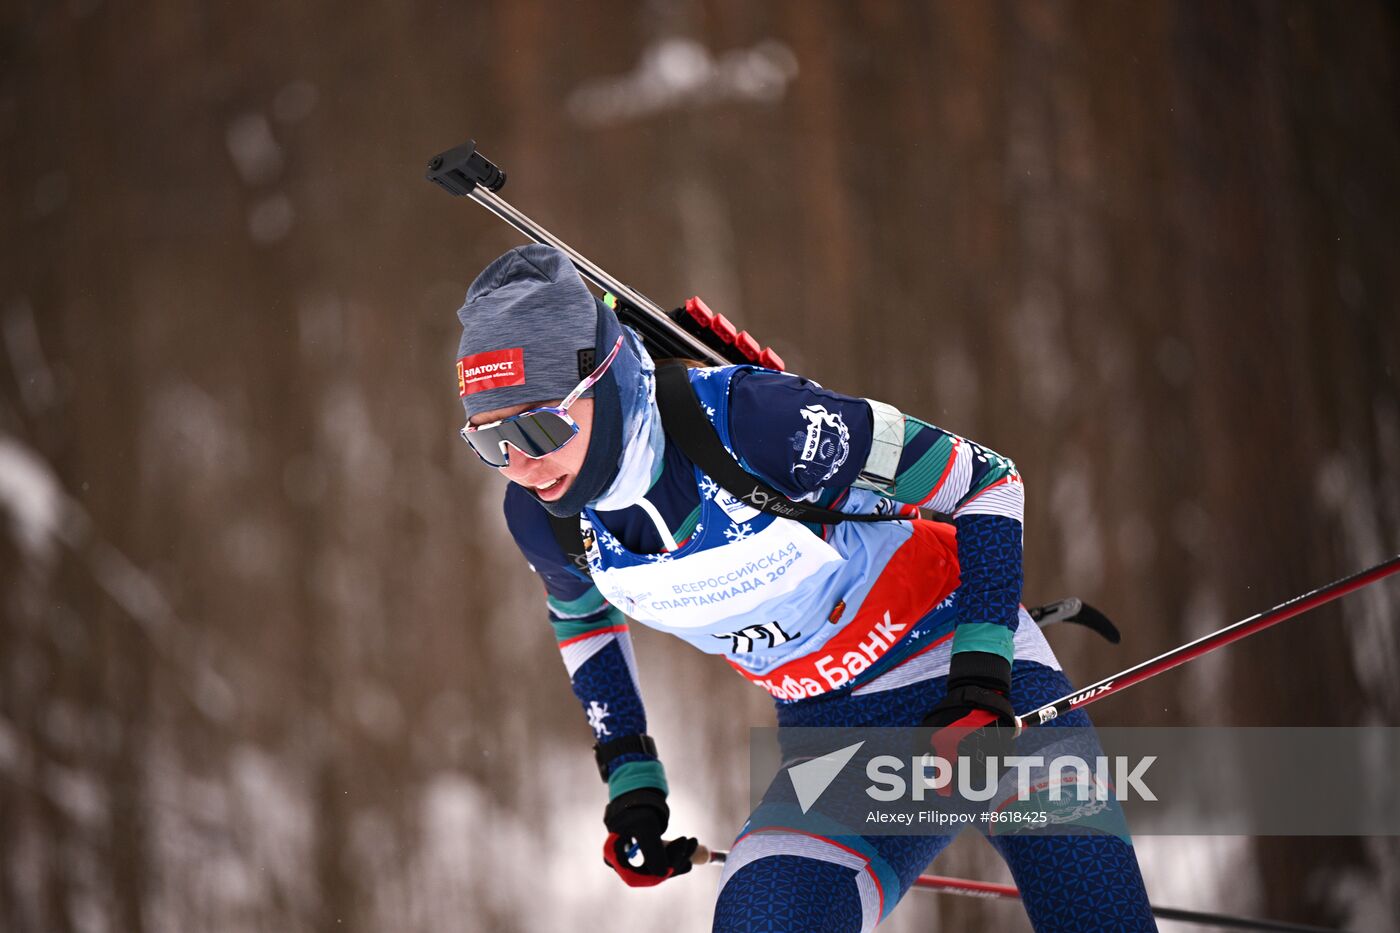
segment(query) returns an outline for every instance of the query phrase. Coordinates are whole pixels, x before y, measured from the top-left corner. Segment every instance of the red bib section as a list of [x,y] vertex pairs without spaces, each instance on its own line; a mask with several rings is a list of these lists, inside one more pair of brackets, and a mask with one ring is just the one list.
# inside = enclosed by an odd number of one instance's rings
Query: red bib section
[[946,523],[918,520],[913,522],[913,536],[894,552],[854,617],[833,637],[813,653],[788,662],[762,676],[729,662],[739,673],[779,699],[793,700],[824,693],[844,686],[886,654],[896,642],[958,587],[960,580],[955,529]]

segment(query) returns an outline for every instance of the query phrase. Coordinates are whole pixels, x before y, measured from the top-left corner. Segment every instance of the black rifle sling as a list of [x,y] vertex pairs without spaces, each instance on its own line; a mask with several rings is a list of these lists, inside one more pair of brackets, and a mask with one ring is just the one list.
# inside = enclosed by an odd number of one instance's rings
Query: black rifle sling
[[686,456],[734,497],[757,509],[788,519],[817,524],[832,524],[844,521],[907,521],[903,516],[848,513],[790,499],[745,470],[725,448],[694,392],[684,362],[670,361],[657,368],[657,399],[667,437],[675,441]]
[[[786,518],[809,523],[830,524],[845,521],[898,521],[907,519],[898,515],[879,515],[847,513],[789,499],[745,470],[729,453],[696,397],[684,363],[672,360],[657,367],[657,400],[667,438],[676,442],[683,453],[731,495],[757,509]],[[589,570],[577,516],[560,517],[549,514],[553,535],[573,565],[584,572]]]
[[575,568],[585,573],[590,573],[580,527],[578,515],[564,516],[557,516],[551,513],[547,513],[554,538]]

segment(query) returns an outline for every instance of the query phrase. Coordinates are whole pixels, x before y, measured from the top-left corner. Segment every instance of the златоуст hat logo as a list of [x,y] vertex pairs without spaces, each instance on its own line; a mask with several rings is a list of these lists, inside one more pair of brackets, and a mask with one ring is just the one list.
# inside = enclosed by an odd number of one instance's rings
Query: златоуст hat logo
[[461,358],[456,362],[460,397],[486,390],[506,386],[524,385],[525,379],[522,347],[504,350],[490,351]]

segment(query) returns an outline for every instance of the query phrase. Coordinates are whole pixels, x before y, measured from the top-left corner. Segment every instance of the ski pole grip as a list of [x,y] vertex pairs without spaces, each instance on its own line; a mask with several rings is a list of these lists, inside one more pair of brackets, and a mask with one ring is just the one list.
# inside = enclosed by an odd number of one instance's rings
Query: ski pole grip
[[478,185],[492,192],[499,191],[505,184],[506,174],[477,151],[474,139],[435,156],[428,162],[425,178],[441,187],[454,196],[466,196]]
[[711,851],[702,843],[697,843],[696,848],[691,856],[691,863],[694,865],[704,865],[714,861]]

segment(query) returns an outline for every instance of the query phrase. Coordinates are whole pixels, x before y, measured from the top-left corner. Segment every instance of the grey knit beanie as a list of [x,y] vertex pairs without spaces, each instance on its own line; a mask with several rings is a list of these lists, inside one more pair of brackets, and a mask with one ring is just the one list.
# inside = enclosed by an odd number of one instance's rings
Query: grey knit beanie
[[[599,312],[595,301],[567,256],[553,247],[532,243],[512,249],[491,263],[471,284],[458,316],[463,329],[457,353],[458,388],[467,416],[516,405],[564,398],[592,368]],[[592,387],[582,397],[593,396]]]

